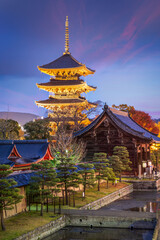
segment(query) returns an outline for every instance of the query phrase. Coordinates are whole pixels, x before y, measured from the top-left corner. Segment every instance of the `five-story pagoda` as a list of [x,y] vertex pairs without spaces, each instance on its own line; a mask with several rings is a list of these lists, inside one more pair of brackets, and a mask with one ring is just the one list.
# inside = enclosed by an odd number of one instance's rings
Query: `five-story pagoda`
[[86,93],[90,91],[95,91],[96,87],[89,86],[84,80],[80,79],[81,76],[86,76],[90,74],[94,74],[95,71],[87,67],[83,64],[79,62],[70,54],[69,49],[69,31],[68,27],[69,27],[68,17],[66,17],[65,28],[65,51],[62,56],[55,60],[47,64],[37,67],[40,71],[51,76],[50,81],[46,83],[37,84],[37,87],[46,91],[50,92],[49,99],[40,101],[36,101],[36,104],[49,110],[48,117],[52,122],[56,122],[58,117],[58,119],[65,118],[67,122],[72,122],[73,118],[78,115],[80,116],[83,110],[87,110],[91,108],[95,107],[95,104],[88,102],[85,97],[80,96],[82,93]]

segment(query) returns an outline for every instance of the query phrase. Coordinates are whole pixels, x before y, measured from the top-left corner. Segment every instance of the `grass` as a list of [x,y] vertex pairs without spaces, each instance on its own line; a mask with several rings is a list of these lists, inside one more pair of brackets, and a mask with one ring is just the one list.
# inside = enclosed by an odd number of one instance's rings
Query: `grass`
[[87,189],[85,199],[82,199],[82,192],[76,192],[75,199],[77,209],[78,208],[83,206],[87,204],[103,197],[109,195],[109,194],[122,188],[127,186],[128,184],[129,183],[120,182],[122,183],[118,183],[117,186],[113,186],[112,183],[109,183],[109,188],[107,188],[105,183],[102,183],[101,186],[100,191],[97,191],[97,186],[96,186],[93,188]]
[[[14,239],[19,236],[23,235],[23,234],[33,230],[38,227],[42,226],[53,220],[57,219],[60,215],[55,215],[55,218],[53,218],[54,214],[53,214],[53,205],[49,205],[49,211],[52,211],[52,212],[47,213],[45,212],[46,206],[44,206],[44,216],[42,217],[40,216],[40,212],[36,212],[36,207],[35,205],[31,205],[31,211],[26,212],[18,214],[18,215],[5,219],[6,230],[5,232],[0,230],[0,240],[9,240]],[[109,184],[109,188],[107,190],[105,182],[101,184],[100,192],[97,191],[97,185],[93,188],[87,189],[85,199],[82,199],[82,191],[78,191],[75,195],[75,199],[76,209],[96,200],[105,196],[130,184],[122,182],[117,184],[117,186],[113,186],[110,182]],[[71,204],[72,206],[62,206],[63,209],[74,209],[73,207],[73,202],[71,198]],[[39,211],[40,209],[40,204],[39,206]],[[58,206],[56,206],[57,210]]]
[[54,213],[53,215],[50,211],[50,213],[44,213],[44,216],[42,217],[40,216],[40,212],[34,212],[30,211],[32,212],[27,212],[21,213],[15,216],[5,219],[6,232],[5,230],[5,232],[1,230],[0,231],[0,240],[9,240],[13,239],[35,229],[36,228],[44,225],[51,221],[55,220],[55,219],[59,218],[60,215],[55,215],[55,218],[53,218]]

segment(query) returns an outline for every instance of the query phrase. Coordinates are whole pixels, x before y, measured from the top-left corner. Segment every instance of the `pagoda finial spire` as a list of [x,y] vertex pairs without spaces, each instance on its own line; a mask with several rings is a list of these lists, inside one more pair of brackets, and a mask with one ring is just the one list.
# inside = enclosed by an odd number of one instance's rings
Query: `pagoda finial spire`
[[65,53],[63,54],[70,54],[69,49],[69,25],[68,16],[66,16],[65,27]]

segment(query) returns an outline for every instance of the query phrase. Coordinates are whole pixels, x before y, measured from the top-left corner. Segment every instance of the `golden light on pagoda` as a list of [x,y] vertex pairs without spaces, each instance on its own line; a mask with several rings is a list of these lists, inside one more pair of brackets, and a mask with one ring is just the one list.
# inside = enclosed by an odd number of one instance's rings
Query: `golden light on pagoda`
[[74,58],[69,51],[69,23],[67,15],[65,25],[65,51],[62,56],[55,60],[47,64],[37,67],[40,71],[51,76],[50,81],[46,83],[37,84],[38,88],[49,92],[50,94],[48,99],[40,101],[36,101],[36,104],[41,107],[43,107],[52,111],[49,115],[53,120],[59,111],[62,115],[64,111],[67,114],[64,114],[70,118],[72,118],[77,108],[79,113],[85,109],[90,109],[96,105],[88,102],[85,98],[81,96],[81,94],[96,90],[96,87],[91,86],[87,85],[87,83],[83,80],[79,78],[82,76],[86,76],[90,74],[94,74],[95,71],[89,68],[84,64],[81,63]]

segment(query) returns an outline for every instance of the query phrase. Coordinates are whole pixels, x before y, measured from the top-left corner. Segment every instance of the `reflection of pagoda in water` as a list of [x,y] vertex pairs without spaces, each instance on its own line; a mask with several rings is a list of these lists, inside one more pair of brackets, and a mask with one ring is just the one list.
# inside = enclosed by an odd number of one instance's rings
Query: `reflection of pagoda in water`
[[37,87],[46,91],[50,92],[51,94],[47,100],[37,101],[36,102],[37,105],[45,108],[51,111],[47,114],[53,121],[57,118],[57,114],[66,118],[66,119],[70,119],[74,117],[76,113],[80,114],[84,109],[87,110],[95,106],[95,104],[88,102],[85,97],[80,96],[82,93],[86,93],[90,91],[95,91],[96,88],[88,85],[84,80],[80,79],[81,76],[86,76],[90,74],[94,74],[95,71],[87,67],[83,64],[79,62],[70,54],[69,49],[69,32],[68,28],[69,24],[68,21],[68,17],[66,17],[65,28],[66,26],[65,33],[65,51],[62,56],[52,62],[45,65],[39,66],[38,69],[42,72],[51,76],[50,81],[46,83],[37,84]]

